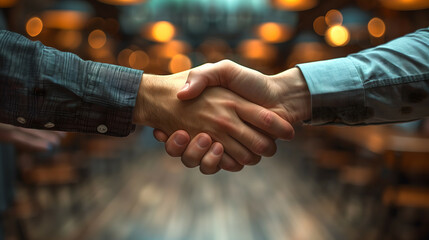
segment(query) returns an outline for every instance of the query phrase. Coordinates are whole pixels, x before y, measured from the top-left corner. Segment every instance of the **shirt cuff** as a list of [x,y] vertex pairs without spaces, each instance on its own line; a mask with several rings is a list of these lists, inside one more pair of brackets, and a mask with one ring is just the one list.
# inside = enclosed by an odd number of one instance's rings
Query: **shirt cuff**
[[56,126],[52,129],[64,131],[72,131],[102,134],[114,136],[126,136],[135,130],[135,126],[132,122],[132,117],[137,97],[139,86],[141,82],[143,71],[114,65],[89,61],[84,61],[73,54],[69,53],[63,53],[51,48],[45,48],[44,53],[45,67],[42,78],[43,79],[41,88],[52,90],[45,100],[41,112],[48,112],[56,109],[56,114],[50,114],[50,116],[54,116],[55,120],[48,120]]
[[347,58],[340,58],[335,59],[302,64],[297,64],[306,80],[311,95],[312,113],[311,119],[308,123],[315,125],[333,123],[354,124],[360,122],[361,118],[366,117],[368,111],[365,107],[365,100],[363,83],[357,70],[352,61]]

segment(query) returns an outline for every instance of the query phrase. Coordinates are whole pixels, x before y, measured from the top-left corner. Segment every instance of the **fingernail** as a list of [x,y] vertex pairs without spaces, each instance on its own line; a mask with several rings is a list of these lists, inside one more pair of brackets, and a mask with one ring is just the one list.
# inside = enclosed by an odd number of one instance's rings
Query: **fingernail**
[[188,140],[187,139],[185,136],[181,135],[176,135],[174,139],[174,141],[177,145],[182,146],[186,144]]
[[183,91],[189,88],[190,84],[188,82],[186,83],[185,84],[180,90],[181,91]]
[[212,153],[215,155],[220,155],[223,151],[222,147],[218,144],[215,144],[215,145],[212,150]]
[[197,142],[199,147],[201,148],[205,148],[209,146],[210,142],[210,140],[205,137],[200,137]]

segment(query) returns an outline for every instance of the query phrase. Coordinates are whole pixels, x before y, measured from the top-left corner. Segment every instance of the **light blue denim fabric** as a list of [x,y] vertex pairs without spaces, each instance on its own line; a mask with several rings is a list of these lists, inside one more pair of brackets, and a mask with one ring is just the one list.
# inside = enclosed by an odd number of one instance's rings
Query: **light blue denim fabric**
[[314,125],[334,123],[352,125],[397,122],[413,120],[429,116],[429,28],[425,28],[382,45],[341,58],[297,65],[301,70],[307,82],[312,98],[312,117],[309,123]]

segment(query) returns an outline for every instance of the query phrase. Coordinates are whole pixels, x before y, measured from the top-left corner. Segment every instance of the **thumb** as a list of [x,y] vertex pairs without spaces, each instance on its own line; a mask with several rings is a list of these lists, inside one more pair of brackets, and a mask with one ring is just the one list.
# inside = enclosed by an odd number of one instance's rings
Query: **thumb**
[[210,84],[209,85],[210,79],[208,73],[208,71],[205,75],[202,71],[198,70],[194,70],[189,73],[188,78],[185,84],[182,88],[177,94],[178,99],[183,100],[187,100],[192,99],[198,96],[203,92],[206,87],[210,85],[214,85],[214,83]]

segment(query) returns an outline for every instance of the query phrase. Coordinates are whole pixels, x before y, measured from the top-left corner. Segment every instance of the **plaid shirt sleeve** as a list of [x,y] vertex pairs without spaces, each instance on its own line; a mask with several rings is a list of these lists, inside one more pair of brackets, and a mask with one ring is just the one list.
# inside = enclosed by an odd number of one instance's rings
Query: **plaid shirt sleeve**
[[47,129],[53,130],[103,134],[115,136],[125,136],[132,132],[136,126],[132,124],[132,115],[136,100],[139,86],[143,71],[107,64],[85,61],[74,54],[62,52],[45,46],[38,42],[31,41],[18,34],[6,31],[0,31],[0,122],[28,128]]
[[382,45],[342,58],[298,65],[306,79],[312,98],[312,117],[309,124],[338,124],[359,125],[408,121],[429,116],[429,28],[425,28]]

